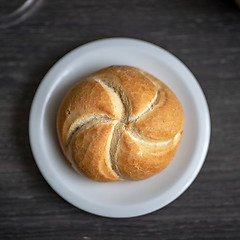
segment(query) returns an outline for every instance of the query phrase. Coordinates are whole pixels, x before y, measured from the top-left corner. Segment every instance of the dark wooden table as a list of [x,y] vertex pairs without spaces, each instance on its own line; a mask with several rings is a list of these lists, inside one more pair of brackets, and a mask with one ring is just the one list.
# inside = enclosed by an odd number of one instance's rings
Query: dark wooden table
[[[240,9],[231,0],[173,0],[169,1],[159,0],[133,0],[125,1],[109,0],[105,1],[91,0],[52,0],[43,2],[39,9],[23,22],[10,28],[0,29],[0,178],[0,239],[81,239],[85,240],[96,239],[234,239],[240,239]],[[206,96],[210,108],[212,128],[211,143],[205,163],[198,177],[187,191],[171,204],[160,210],[144,216],[125,219],[115,219],[99,217],[75,208],[56,194],[42,177],[34,161],[29,144],[28,129],[29,111],[34,94],[44,75],[57,60],[72,49],[90,41],[103,38],[120,36],[142,39],[163,47],[181,59],[192,71],[197,78]]]

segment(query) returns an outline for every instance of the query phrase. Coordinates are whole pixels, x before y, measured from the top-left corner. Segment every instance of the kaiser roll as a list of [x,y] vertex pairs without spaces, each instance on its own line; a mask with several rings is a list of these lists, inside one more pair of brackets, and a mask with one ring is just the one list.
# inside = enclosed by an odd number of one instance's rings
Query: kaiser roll
[[150,177],[160,172],[167,167],[175,154],[181,139],[184,125],[184,114],[181,104],[173,92],[164,84],[159,80],[146,72],[138,68],[127,66],[111,66],[100,70],[84,78],[67,93],[62,102],[59,108],[57,118],[57,130],[60,144],[64,154],[72,167],[78,172],[84,174],[91,179],[103,182],[108,182],[124,180],[142,180]]

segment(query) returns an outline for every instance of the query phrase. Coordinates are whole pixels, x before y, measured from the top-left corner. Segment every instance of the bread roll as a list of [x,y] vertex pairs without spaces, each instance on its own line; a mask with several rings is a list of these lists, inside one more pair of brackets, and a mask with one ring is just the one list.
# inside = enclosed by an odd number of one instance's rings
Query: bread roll
[[100,70],[83,79],[68,92],[64,98],[59,108],[57,119],[57,128],[59,140],[62,150],[70,164],[77,172],[83,173],[91,179],[103,182],[108,182],[125,180],[142,180],[150,177],[162,171],[170,162],[173,158],[180,142],[182,135],[184,123],[184,114],[181,104],[173,92],[164,84],[153,76],[142,70],[137,68],[126,66],[112,66],[107,68]]

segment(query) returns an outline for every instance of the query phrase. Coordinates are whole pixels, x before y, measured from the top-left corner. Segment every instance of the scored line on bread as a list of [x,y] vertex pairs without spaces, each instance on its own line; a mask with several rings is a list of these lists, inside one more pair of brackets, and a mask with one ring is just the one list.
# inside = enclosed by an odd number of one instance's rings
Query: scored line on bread
[[[156,174],[165,168],[173,158],[180,142],[183,130],[184,118],[182,107],[180,103],[174,94],[167,86],[151,75],[139,69],[127,66],[111,66],[92,74],[79,83],[70,90],[65,97],[59,109],[57,119],[57,128],[60,143],[64,153],[72,166],[77,172],[81,172],[90,178],[97,181],[119,181],[124,179],[135,180],[140,180],[145,179]],[[166,116],[161,116],[161,110],[164,115]]]

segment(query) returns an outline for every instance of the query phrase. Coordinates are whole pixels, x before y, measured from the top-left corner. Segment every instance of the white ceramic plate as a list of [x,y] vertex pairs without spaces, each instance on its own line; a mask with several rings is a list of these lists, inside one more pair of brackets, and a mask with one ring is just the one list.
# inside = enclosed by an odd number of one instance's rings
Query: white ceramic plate
[[[41,172],[49,184],[59,195],[72,204],[81,209],[98,215],[112,217],[133,217],[149,213],[165,206],[178,197],[194,180],[201,168],[207,153],[210,137],[210,119],[207,104],[202,91],[195,78],[185,65],[171,54],[159,47],[143,41],[123,38],[114,38],[95,41],[82,46],[72,51],[55,64],[44,78],[39,87],[33,101],[30,116],[30,122],[29,126],[31,147],[37,164]],[[68,89],[83,77],[99,69],[111,65],[128,65],[140,68],[150,73],[160,79],[172,89],[182,103],[185,115],[185,127],[182,140],[176,155],[170,165],[159,174],[144,181],[133,182],[127,181],[112,183],[101,183],[90,180],[83,176],[77,174],[67,163],[59,146],[56,133],[56,113],[61,100]]]

